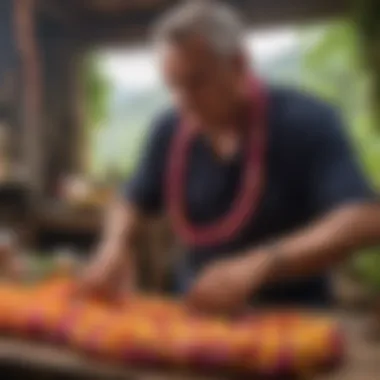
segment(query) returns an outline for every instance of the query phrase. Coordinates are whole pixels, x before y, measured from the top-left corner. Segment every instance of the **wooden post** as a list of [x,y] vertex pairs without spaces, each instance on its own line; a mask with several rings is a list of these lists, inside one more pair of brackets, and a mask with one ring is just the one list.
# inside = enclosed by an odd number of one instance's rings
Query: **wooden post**
[[41,60],[37,38],[36,26],[36,0],[13,0],[14,8],[14,20],[16,40],[16,44],[20,58],[21,71],[22,101],[22,129],[24,138],[22,142],[25,168],[33,195],[37,196],[41,194],[44,185],[43,168],[44,137],[42,131],[41,124],[42,102],[42,79]]

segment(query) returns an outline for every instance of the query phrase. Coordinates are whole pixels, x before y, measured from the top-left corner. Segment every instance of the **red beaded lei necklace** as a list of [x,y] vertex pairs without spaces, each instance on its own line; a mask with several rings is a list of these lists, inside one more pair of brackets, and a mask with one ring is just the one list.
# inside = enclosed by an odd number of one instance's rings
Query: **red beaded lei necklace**
[[168,210],[174,230],[183,242],[191,246],[209,246],[225,243],[235,236],[244,226],[256,210],[261,196],[264,183],[266,146],[267,141],[267,96],[264,86],[252,80],[250,116],[250,127],[248,133],[246,161],[239,192],[233,203],[229,212],[217,221],[205,226],[197,226],[190,223],[185,210],[185,176],[188,163],[189,151],[196,136],[196,128],[191,128],[183,119],[174,138],[169,156],[166,192]]

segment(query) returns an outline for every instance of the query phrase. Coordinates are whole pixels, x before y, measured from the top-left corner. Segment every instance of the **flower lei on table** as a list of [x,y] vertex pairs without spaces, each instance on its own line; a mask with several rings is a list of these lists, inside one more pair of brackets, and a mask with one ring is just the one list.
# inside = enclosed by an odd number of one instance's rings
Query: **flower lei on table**
[[4,283],[0,287],[0,329],[3,335],[25,339],[33,339],[51,344],[62,345],[77,351],[103,360],[135,366],[150,366],[199,370],[228,371],[247,374],[272,375],[313,373],[330,368],[340,363],[343,357],[342,333],[336,323],[321,316],[292,311],[286,312],[256,312],[236,320],[199,316],[189,313],[181,302],[157,297],[139,296],[130,296],[113,305],[94,300],[74,301],[72,295],[75,284],[73,280],[56,278],[31,286]]

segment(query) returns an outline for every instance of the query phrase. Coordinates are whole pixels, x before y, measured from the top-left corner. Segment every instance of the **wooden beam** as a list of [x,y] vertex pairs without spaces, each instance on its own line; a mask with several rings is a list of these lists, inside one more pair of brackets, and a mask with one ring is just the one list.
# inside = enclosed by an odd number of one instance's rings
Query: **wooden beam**
[[[303,23],[311,21],[317,21],[347,14],[350,8],[349,0],[321,0],[317,1],[313,0],[265,0],[254,0],[248,1],[240,0],[240,6],[236,9],[242,9],[242,14],[247,23],[252,27],[269,27],[283,25],[287,25],[295,23]],[[237,4],[231,0],[229,1],[232,5]]]
[[[132,25],[138,23],[145,25],[146,20],[150,21],[154,19],[166,9],[178,2],[174,0],[84,0],[80,1],[74,0],[38,0],[42,9],[56,17],[60,16],[82,25],[92,27],[106,25],[111,28],[115,25]],[[305,21],[343,14],[349,9],[349,0],[267,0],[224,0],[238,10],[252,26],[260,26]]]
[[[75,22],[76,27],[72,30],[85,45],[89,43],[98,45],[121,42],[126,43],[140,43],[147,39],[150,27],[163,11],[174,2],[166,0],[164,1],[153,1],[149,9],[132,10],[121,12],[100,12],[91,14],[85,11],[78,17],[82,19],[81,23]],[[290,1],[284,0],[228,0],[240,11],[249,27],[256,29],[306,23],[311,21],[315,22],[347,14],[350,8],[347,0],[337,0],[333,1],[323,0],[316,1],[312,0],[294,0]]]
[[142,9],[147,10],[154,8],[161,7],[165,6],[169,4],[173,4],[175,2],[172,0],[131,0],[127,1],[123,0],[110,0],[106,1],[102,0],[87,0],[82,2],[83,6],[88,10],[94,12],[100,12],[115,13],[127,11],[140,10]]
[[38,13],[42,16],[41,18],[49,19],[55,22],[60,23],[64,25],[71,26],[77,25],[81,23],[81,21],[74,9],[65,6],[65,2],[53,0],[37,0],[37,9]]
[[38,0],[38,8],[44,13],[53,17],[58,20],[76,19],[78,21],[85,22],[95,18],[106,18],[119,15],[121,13],[140,11],[150,12],[159,10],[175,3],[175,0],[106,0],[84,0],[80,1],[74,0],[67,0],[63,1],[59,0]]

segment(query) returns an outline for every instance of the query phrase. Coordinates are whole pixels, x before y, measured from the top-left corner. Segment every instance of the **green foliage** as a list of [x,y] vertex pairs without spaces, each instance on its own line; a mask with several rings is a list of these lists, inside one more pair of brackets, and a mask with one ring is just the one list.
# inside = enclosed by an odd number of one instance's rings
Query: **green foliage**
[[355,7],[356,23],[359,33],[362,59],[372,77],[372,111],[378,122],[376,130],[380,133],[380,69],[380,2],[377,0],[355,0]]
[[[371,111],[370,92],[370,76],[363,63],[357,31],[350,23],[342,21],[333,25],[303,32],[303,44],[305,53],[304,60],[304,78],[303,83],[311,90],[338,105],[341,109],[349,127],[349,131],[362,160],[365,169],[376,187],[380,190],[380,134],[378,133],[376,115]],[[380,247],[371,250],[358,253],[352,264],[354,272],[371,288],[375,290],[380,290]],[[313,38],[315,42],[311,45],[307,43]]]
[[361,0],[356,2],[355,12],[356,16],[356,21],[363,41],[368,43],[370,45],[372,40],[380,38],[380,26],[379,22],[380,18],[380,2],[377,0]]
[[301,47],[304,52],[303,57],[303,84],[326,99],[339,105],[343,112],[350,118],[357,112],[357,105],[362,103],[365,87],[366,76],[360,68],[357,51],[357,43],[354,30],[350,24],[342,21],[327,26],[323,25],[316,29],[302,31]]
[[369,286],[372,290],[376,292],[380,291],[380,253],[378,249],[374,249],[362,253],[355,258],[353,264],[355,275]]
[[108,104],[111,87],[109,81],[105,78],[100,69],[96,57],[91,55],[85,60],[84,77],[84,89],[87,108],[87,113],[89,128],[99,127],[100,124],[104,121],[107,116],[108,110]]
[[[303,78],[302,82],[307,88],[332,102],[340,107],[349,127],[349,132],[352,136],[354,144],[358,150],[366,170],[375,184],[380,186],[380,172],[376,167],[380,157],[380,138],[375,127],[376,123],[370,107],[369,76],[361,63],[359,44],[356,31],[350,22],[340,21],[331,25],[303,31],[301,42],[304,51],[303,66]],[[311,39],[313,43],[309,44]]]

